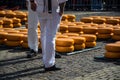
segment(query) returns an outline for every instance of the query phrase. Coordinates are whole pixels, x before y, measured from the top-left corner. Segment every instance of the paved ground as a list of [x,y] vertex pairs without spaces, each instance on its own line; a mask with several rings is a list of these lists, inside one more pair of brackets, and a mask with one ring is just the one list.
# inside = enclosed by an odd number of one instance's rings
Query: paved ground
[[[45,73],[42,67],[43,66],[42,61],[42,56],[40,51],[40,54],[36,57],[31,59],[27,59],[26,57],[26,53],[29,51],[27,49],[23,50],[23,49],[19,47],[13,48],[8,47],[1,45],[0,46],[0,80],[120,80],[120,66],[114,64],[115,60],[109,61],[98,61],[94,60],[93,56],[103,56],[105,51],[104,47],[106,43],[112,42],[109,40],[103,40],[101,41],[97,41],[97,48],[99,45],[99,48],[88,51],[82,52],[80,52],[77,54],[66,56],[68,55],[62,55],[62,58],[58,59],[56,59],[56,64],[62,68],[62,70],[54,72],[49,72]],[[116,16],[120,15],[118,12],[65,12],[68,13],[74,14],[77,16],[77,20],[84,16],[97,15],[107,15]]]

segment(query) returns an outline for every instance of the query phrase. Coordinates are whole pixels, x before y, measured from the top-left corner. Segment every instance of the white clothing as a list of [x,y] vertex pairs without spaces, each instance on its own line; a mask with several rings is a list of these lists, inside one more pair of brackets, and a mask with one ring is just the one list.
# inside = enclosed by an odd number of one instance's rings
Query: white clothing
[[31,10],[30,2],[31,1],[27,0],[28,2],[28,44],[29,48],[34,50],[34,51],[38,52],[38,31],[37,33],[38,25],[37,27],[38,23],[38,18],[37,13]]
[[[30,8],[29,6],[28,8],[29,14],[28,19],[29,17],[28,22],[28,26],[29,24],[28,31],[28,39],[29,47],[34,48],[34,50],[37,50],[38,46],[37,29],[37,22],[40,21],[41,39],[42,50],[43,58],[43,62],[46,68],[55,65],[55,39],[56,33],[58,30],[61,19],[61,16],[59,14],[59,3],[61,3],[66,1],[68,0],[52,0],[52,13],[50,14],[46,12],[43,12],[44,7],[43,4],[44,6],[43,0],[35,0],[35,1],[37,5],[37,7],[36,12],[33,12]],[[36,14],[37,13],[38,18],[37,20]]]
[[52,13],[50,14],[46,12],[43,12],[43,10],[39,10],[43,7],[41,5],[44,3],[40,2],[44,0],[36,0],[37,6],[37,12],[40,23],[41,35],[42,52],[43,56],[43,62],[46,68],[50,67],[54,65],[55,65],[55,39],[56,33],[58,30],[61,19],[61,16],[59,14],[59,10],[57,13],[57,11],[59,8],[59,3],[65,2],[67,0],[52,0]]

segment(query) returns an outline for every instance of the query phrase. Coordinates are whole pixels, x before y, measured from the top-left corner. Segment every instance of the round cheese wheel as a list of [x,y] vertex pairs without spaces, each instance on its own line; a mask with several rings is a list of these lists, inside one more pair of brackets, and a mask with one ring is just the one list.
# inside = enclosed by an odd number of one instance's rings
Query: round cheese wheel
[[79,36],[84,37],[86,38],[86,42],[91,42],[96,41],[97,37],[95,35],[89,34],[83,34]]
[[74,44],[74,40],[73,39],[65,38],[57,38],[56,41],[56,46],[68,47],[73,45]]
[[97,30],[97,28],[93,27],[84,27],[83,30],[84,34],[96,34]]
[[21,47],[25,48],[29,48],[29,47],[27,42],[22,42],[21,45]]
[[113,31],[114,35],[120,35],[120,29],[114,29]]
[[73,39],[74,41],[75,46],[76,45],[80,45],[86,42],[86,38],[78,36],[70,36],[69,38]]
[[68,30],[68,26],[66,25],[60,25],[59,29],[60,31],[64,31]]
[[105,52],[105,54],[104,54],[106,58],[116,59],[120,59],[120,52]]
[[69,26],[68,29],[69,32],[78,32],[82,31],[82,27],[74,26]]
[[108,34],[112,33],[113,29],[114,28],[105,27],[103,28],[98,28],[98,33],[103,34]]
[[110,43],[105,45],[105,49],[109,52],[120,52],[120,45],[114,43]]
[[83,17],[79,20],[82,22],[87,23],[91,23],[93,20],[93,18],[89,17]]
[[107,19],[101,18],[93,18],[93,23],[102,24],[104,24],[106,20]]
[[120,40],[120,35],[112,35],[112,39],[115,40]]
[[60,46],[56,46],[56,51],[62,53],[66,53],[75,51],[74,50],[74,46],[64,47]]
[[97,37],[99,39],[110,39],[111,38],[111,34],[99,34],[98,32]]
[[20,41],[23,35],[22,34],[10,33],[9,35],[9,33],[5,35],[5,40],[6,38],[9,42],[9,40],[12,41]]
[[80,45],[75,44],[74,46],[74,50],[80,50],[85,49],[85,43],[84,43]]
[[9,46],[14,47],[20,46],[20,41],[11,41],[7,40],[5,43],[5,45]]
[[96,46],[96,42],[95,41],[93,42],[85,42],[86,49],[87,48],[95,47]]
[[78,33],[74,33],[68,32],[70,33],[63,33],[63,35],[72,36],[79,36],[79,34]]

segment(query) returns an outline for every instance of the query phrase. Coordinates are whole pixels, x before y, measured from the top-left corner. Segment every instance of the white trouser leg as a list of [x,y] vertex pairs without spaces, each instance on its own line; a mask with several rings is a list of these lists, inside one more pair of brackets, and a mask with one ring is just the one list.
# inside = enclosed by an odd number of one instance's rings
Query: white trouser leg
[[58,29],[60,21],[60,16],[58,14],[54,15],[55,16],[51,19],[39,19],[41,26],[41,35],[42,49],[43,58],[43,62],[46,68],[49,67],[53,66],[55,63],[55,39],[56,33]]
[[38,26],[37,27],[38,23],[38,17],[36,13],[37,12],[32,11],[30,7],[30,3],[28,3],[28,13],[29,11],[28,16],[28,44],[29,48],[35,50],[33,51],[38,51],[38,34],[37,30]]

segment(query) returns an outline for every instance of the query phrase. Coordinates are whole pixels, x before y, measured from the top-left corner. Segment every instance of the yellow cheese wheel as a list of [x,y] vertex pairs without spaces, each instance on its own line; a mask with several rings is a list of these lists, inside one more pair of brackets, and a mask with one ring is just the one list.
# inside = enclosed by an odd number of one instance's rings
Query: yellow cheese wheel
[[56,35],[56,38],[68,38],[68,36],[66,35],[61,35],[63,34],[59,35]]
[[84,37],[86,38],[86,42],[91,42],[96,41],[97,37],[95,35],[89,34],[83,34],[79,36]]
[[65,38],[57,38],[56,41],[56,46],[68,47],[73,45],[74,44],[74,40],[73,39]]
[[109,52],[120,52],[120,44],[112,43],[107,44],[105,45],[105,49]]
[[3,24],[7,25],[8,24],[12,24],[13,23],[12,19],[6,18],[1,19],[3,20]]
[[4,24],[3,23],[3,20],[0,20],[0,25]]
[[64,14],[62,15],[62,19],[60,20],[65,21],[68,17],[68,16]]
[[109,39],[113,36],[110,34],[99,34],[98,32],[97,37],[99,39]]
[[22,19],[27,17],[27,15],[26,14],[22,12],[20,12],[16,13],[16,16],[14,17]]
[[116,59],[120,59],[120,52],[105,52],[105,54],[104,54],[106,58]]
[[60,31],[64,31],[68,30],[68,26],[63,24],[64,25],[60,25],[59,30]]
[[21,45],[21,47],[25,48],[29,48],[29,47],[27,42],[22,42]]
[[3,28],[4,31],[8,31],[15,30],[14,28]]
[[109,19],[113,19],[113,17],[111,16],[101,16],[101,18],[105,18],[106,20]]
[[75,44],[74,46],[74,50],[80,50],[85,49],[85,43],[84,43],[80,45]]
[[108,24],[116,25],[119,24],[119,19],[107,19],[106,22]]
[[120,44],[120,41],[116,41],[115,43]]
[[20,28],[16,30],[19,30],[17,31],[23,32],[27,32],[29,30],[24,28]]
[[14,18],[16,14],[17,13],[15,13],[11,11],[6,11],[5,17],[6,16],[8,18]]
[[13,26],[15,28],[21,27],[23,25],[20,23],[14,23]]
[[10,33],[11,34],[6,34],[5,36],[5,40],[6,38],[9,42],[9,40],[12,41],[20,41],[23,35],[22,34]]
[[76,26],[69,26],[68,29],[69,32],[78,32],[82,31],[82,27]]
[[115,35],[120,35],[120,29],[114,29],[113,32]]
[[72,36],[79,36],[79,34],[77,33],[72,33],[68,32],[70,33],[63,33],[63,35]]
[[85,42],[86,49],[87,48],[95,47],[96,46],[96,42],[95,41],[93,42]]
[[6,32],[1,31],[0,34],[0,39],[4,39],[6,34],[9,34]]
[[97,30],[97,28],[93,27],[84,27],[83,30],[84,34],[96,34]]
[[73,14],[66,14],[68,19],[75,19],[77,17]]
[[3,25],[0,25],[0,28],[3,28]]
[[56,51],[62,53],[66,53],[75,51],[74,50],[74,46],[66,47],[56,46]]
[[103,34],[108,34],[112,33],[113,29],[114,28],[105,27],[103,28],[98,28],[98,33]]
[[60,33],[64,34],[62,33],[68,33],[68,30],[64,31],[60,31]]
[[21,19],[17,18],[15,18],[11,19],[13,20],[13,24],[18,23],[22,22],[21,21]]
[[93,18],[89,17],[83,17],[79,20],[82,22],[87,23],[91,23],[93,20]]
[[79,22],[81,21],[77,22],[78,21],[72,23],[74,23],[74,24],[79,25],[86,24],[83,22]]
[[24,35],[23,34],[22,39],[24,42],[28,42],[28,35]]
[[120,40],[120,35],[112,35],[112,39],[115,40]]
[[5,11],[0,11],[0,17],[5,17],[5,13],[6,15]]
[[20,46],[20,41],[8,41],[8,39],[5,43],[5,45],[9,46],[14,47]]
[[18,30],[14,30],[10,29],[12,30],[6,30],[4,31],[10,34],[13,33],[17,33],[16,34],[20,32]]
[[70,36],[69,38],[73,39],[74,41],[75,46],[76,45],[80,45],[86,42],[86,38],[78,36]]
[[3,24],[3,27],[6,28],[13,28],[13,24]]
[[28,19],[26,18],[22,18],[21,21],[21,23],[23,23],[27,22]]
[[75,19],[68,19],[70,18],[66,19],[70,22],[75,22],[77,20]]
[[68,24],[68,28],[70,26],[75,26],[76,24],[71,22],[70,23],[66,23],[67,26]]
[[82,24],[81,26],[84,28],[85,27],[91,27],[91,24]]
[[120,45],[118,45],[120,44],[110,43],[105,45],[105,49],[109,52],[120,52]]
[[93,18],[93,23],[101,24],[105,23],[106,19],[102,18]]

